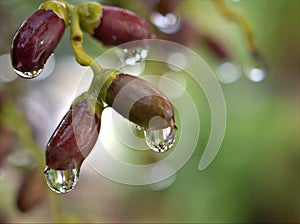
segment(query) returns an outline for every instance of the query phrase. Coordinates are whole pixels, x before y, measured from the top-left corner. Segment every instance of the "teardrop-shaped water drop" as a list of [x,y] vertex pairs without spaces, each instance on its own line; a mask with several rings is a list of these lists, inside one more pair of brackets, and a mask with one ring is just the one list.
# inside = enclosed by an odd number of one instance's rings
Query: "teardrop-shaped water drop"
[[267,74],[267,63],[264,57],[259,52],[255,52],[255,54],[254,52],[246,63],[245,61],[244,69],[244,73],[245,75],[250,81],[255,82],[260,82],[264,80],[266,78]]
[[164,129],[154,130],[150,130],[152,129],[145,130],[145,137],[147,145],[151,148],[150,149],[156,152],[164,152],[170,149],[174,145],[175,141],[175,129],[172,127],[168,127]]
[[62,170],[58,170],[50,169],[46,167],[45,171],[45,175],[46,181],[50,189],[59,194],[67,193],[71,191],[75,186],[77,183],[79,179],[79,170],[77,169]]
[[143,61],[147,58],[149,51],[149,46],[146,46],[142,47],[136,47],[124,48],[119,51],[118,54],[123,64],[128,65],[135,65]]
[[31,79],[37,77],[43,70],[44,69],[40,69],[35,71],[27,72],[23,72],[16,69],[14,69],[15,73],[21,77],[27,79]]

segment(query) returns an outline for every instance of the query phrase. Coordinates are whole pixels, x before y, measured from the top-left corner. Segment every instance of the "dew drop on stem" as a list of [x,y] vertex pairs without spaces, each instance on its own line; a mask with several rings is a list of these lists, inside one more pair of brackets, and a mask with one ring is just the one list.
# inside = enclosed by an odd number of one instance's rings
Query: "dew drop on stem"
[[60,170],[50,169],[46,166],[45,173],[44,171],[47,184],[51,190],[59,194],[62,194],[70,192],[75,186],[77,183],[79,179],[79,170],[75,168],[67,170]]
[[144,131],[145,137],[146,142],[150,149],[156,152],[164,152],[170,149],[174,145],[175,141],[175,134],[176,130],[172,127],[168,127],[166,128],[157,130],[153,130],[149,129]]

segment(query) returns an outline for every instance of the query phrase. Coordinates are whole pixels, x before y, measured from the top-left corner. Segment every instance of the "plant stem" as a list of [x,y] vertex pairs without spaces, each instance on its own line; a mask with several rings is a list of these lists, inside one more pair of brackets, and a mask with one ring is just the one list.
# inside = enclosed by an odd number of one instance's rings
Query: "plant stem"
[[225,1],[226,0],[215,0],[214,2],[217,7],[222,14],[229,19],[230,19],[236,22],[241,28],[245,35],[247,39],[249,49],[251,54],[255,54],[256,51],[257,53],[257,47],[255,41],[253,29],[248,21],[245,17],[245,16],[240,13],[229,6]]

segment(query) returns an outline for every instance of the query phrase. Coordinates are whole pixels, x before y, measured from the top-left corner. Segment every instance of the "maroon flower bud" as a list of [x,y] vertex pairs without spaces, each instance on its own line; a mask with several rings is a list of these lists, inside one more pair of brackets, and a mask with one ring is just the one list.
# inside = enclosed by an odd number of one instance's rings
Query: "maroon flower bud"
[[85,93],[76,99],[69,110],[64,117],[47,144],[46,153],[46,166],[45,175],[48,186],[57,193],[66,193],[72,190],[78,182],[81,164],[93,148],[97,140],[100,129],[100,118],[102,110],[102,105],[99,104],[93,96],[88,93]]
[[22,181],[18,191],[17,199],[16,204],[18,209],[22,212],[26,212],[30,210],[34,207],[38,205],[45,197],[46,190],[46,186],[43,180],[43,175],[40,171],[39,169],[34,169],[26,172],[22,179]]
[[10,153],[13,148],[14,144],[16,140],[16,137],[14,132],[8,128],[4,126],[1,125],[0,128],[0,143],[1,141],[0,148],[0,169],[3,165],[3,163],[6,158],[6,156]]
[[48,10],[40,9],[27,19],[19,28],[14,36],[11,51],[12,65],[18,75],[24,78],[33,78],[40,74],[47,60],[54,50],[58,44],[60,40],[63,35],[66,25],[64,19],[60,18],[53,10]]
[[174,12],[180,2],[180,0],[159,0],[156,6],[156,10],[163,15],[168,15],[166,14],[172,13]]
[[148,23],[142,18],[130,11],[116,7],[107,6],[103,6],[103,13],[99,25],[94,30],[93,37],[100,41],[105,45],[109,46],[110,45],[118,45],[132,41],[146,39],[148,39],[152,37]]
[[212,37],[210,37],[206,36],[205,38],[204,36],[204,43],[211,52],[220,59],[223,60],[229,60],[230,58],[229,52],[228,51],[223,43],[219,40]]
[[106,98],[105,100],[108,105],[113,107],[116,111],[129,120],[134,123],[146,129],[162,129],[175,126],[174,121],[174,114],[173,107],[171,103],[163,93],[156,89],[153,85],[146,81],[140,78],[133,76],[125,74],[118,74],[112,81],[109,85],[106,91]]
[[146,142],[150,149],[156,152],[164,152],[171,148],[175,141],[175,130],[177,130],[175,123],[173,106],[166,96],[145,80],[131,75],[115,73],[111,82],[105,85],[104,90],[106,94],[104,98],[106,103],[113,108],[124,117],[130,121],[144,128],[144,133]]
[[79,170],[82,163],[95,145],[100,129],[100,115],[102,108],[99,104],[86,93],[75,100],[73,104],[65,115],[50,139],[47,145],[46,152],[46,164],[48,169],[62,170],[66,170],[75,168]]

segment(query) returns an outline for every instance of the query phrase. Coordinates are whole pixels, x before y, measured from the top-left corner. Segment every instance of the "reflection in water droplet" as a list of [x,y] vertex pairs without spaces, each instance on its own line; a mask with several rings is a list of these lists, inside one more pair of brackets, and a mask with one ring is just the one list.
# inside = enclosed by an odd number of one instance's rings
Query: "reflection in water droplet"
[[155,12],[150,15],[150,19],[153,24],[162,32],[169,34],[176,33],[179,29],[180,25],[180,21],[174,14],[170,13],[164,16],[158,12]]
[[135,65],[143,61],[147,58],[149,51],[149,46],[145,46],[145,47],[128,48],[120,49],[122,50],[117,52],[123,64],[128,65]]
[[248,69],[250,70],[246,73],[246,77],[250,80],[254,82],[260,82],[264,80],[266,76],[266,72],[263,69],[259,68],[251,68],[253,69]]
[[15,73],[21,77],[27,79],[31,79],[37,77],[43,70],[44,69],[40,69],[36,71],[27,72],[23,72],[16,69],[14,69]]
[[61,194],[70,192],[75,186],[77,183],[79,179],[79,170],[77,169],[63,170],[59,170],[49,169],[46,167],[45,171],[45,175],[46,181],[50,189],[57,193]]
[[143,129],[144,128],[138,125],[137,124],[135,128],[137,132],[138,131],[142,131]]
[[240,78],[241,74],[241,72],[240,68],[236,65],[232,63],[228,62],[225,62],[218,67],[216,71],[216,74],[220,82],[226,84],[232,83],[236,81]]
[[146,142],[147,144],[150,148],[151,149],[156,152],[164,152],[170,149],[174,145],[175,139],[175,129],[172,127],[166,127],[168,128],[157,130],[153,130],[149,129],[144,131]]

